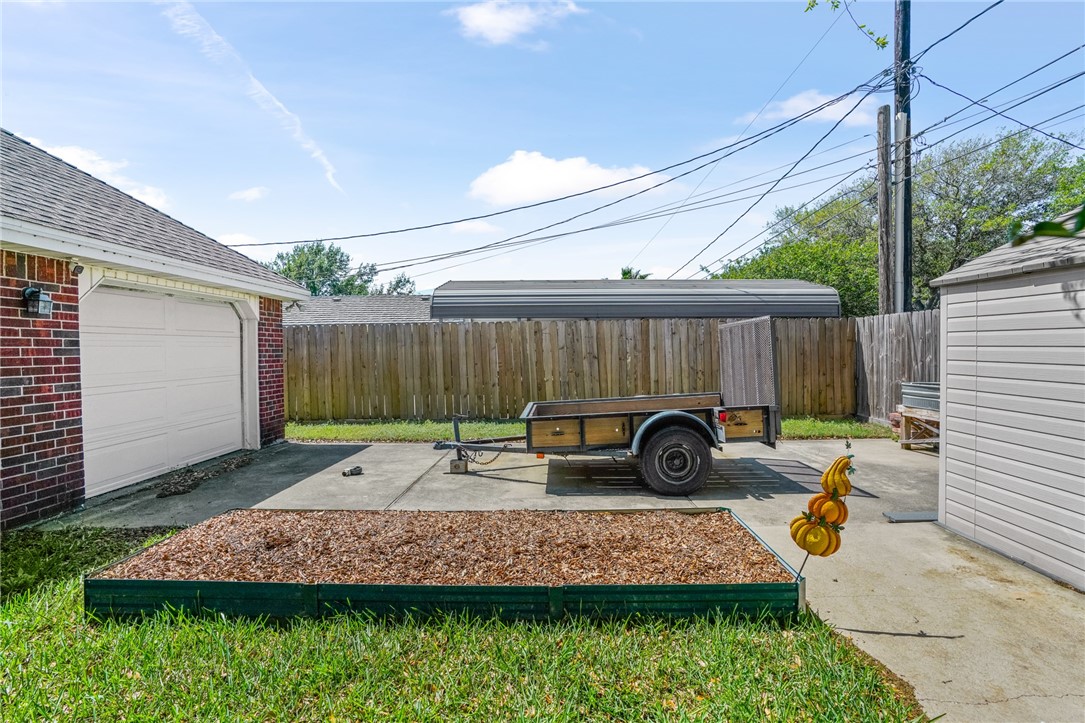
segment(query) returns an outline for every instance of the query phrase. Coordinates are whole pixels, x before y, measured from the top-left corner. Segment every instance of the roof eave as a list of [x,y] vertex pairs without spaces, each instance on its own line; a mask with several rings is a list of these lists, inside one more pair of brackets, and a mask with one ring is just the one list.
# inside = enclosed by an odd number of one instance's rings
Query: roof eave
[[203,265],[55,229],[0,215],[0,235],[6,248],[13,249],[39,250],[64,257],[73,257],[85,261],[101,263],[107,266],[167,277],[194,281],[204,284],[281,300],[301,300],[310,298],[308,291],[288,282],[280,284],[235,273],[211,268]]

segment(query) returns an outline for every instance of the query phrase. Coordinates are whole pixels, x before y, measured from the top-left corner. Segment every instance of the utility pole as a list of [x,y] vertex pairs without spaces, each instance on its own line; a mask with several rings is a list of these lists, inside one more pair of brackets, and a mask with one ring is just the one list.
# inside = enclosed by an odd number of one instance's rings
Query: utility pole
[[910,109],[910,0],[895,0],[895,129],[896,151],[895,176],[895,252],[896,260],[894,301],[896,311],[900,312],[912,310],[912,219]]
[[891,144],[890,127],[890,105],[884,105],[879,108],[877,118],[877,203],[878,225],[878,276],[879,280],[878,313],[882,315],[894,313],[894,254],[892,229],[893,223],[891,208],[890,179],[890,148]]

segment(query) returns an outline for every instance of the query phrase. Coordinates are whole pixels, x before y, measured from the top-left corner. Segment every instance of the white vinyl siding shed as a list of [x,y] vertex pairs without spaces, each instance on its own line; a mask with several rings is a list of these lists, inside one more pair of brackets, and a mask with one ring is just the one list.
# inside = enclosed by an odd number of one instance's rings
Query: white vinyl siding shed
[[1085,589],[1085,238],[1061,239],[1047,238],[1017,247],[1002,247],[934,281],[942,289],[942,358],[941,385],[942,443],[940,453],[939,522],[951,530],[1080,589]]

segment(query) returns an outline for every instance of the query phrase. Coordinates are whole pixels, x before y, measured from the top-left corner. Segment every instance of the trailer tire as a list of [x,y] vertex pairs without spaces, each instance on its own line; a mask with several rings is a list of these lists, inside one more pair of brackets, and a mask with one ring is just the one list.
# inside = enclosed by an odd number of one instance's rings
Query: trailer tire
[[657,431],[648,439],[640,460],[641,473],[649,487],[659,494],[671,496],[687,495],[703,487],[711,470],[712,458],[710,447],[700,434],[688,428],[679,426],[668,426]]

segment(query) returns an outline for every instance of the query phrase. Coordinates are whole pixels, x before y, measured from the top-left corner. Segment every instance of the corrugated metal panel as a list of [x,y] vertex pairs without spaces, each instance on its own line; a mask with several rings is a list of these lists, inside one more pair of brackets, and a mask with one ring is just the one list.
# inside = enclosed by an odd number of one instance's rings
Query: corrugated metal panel
[[1085,428],[1085,321],[1082,295],[1066,292],[1081,280],[1080,268],[1072,267],[946,289],[943,308],[946,315],[944,348],[947,358],[942,408],[944,436],[941,482],[942,521],[950,528],[1057,578],[1085,589]]
[[455,281],[444,284],[433,291],[431,313],[433,319],[549,319],[572,318],[749,318],[761,316],[796,317],[837,317],[840,313],[839,294],[830,287],[799,281],[784,280],[720,281],[671,281],[648,280],[517,281]]

